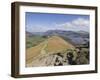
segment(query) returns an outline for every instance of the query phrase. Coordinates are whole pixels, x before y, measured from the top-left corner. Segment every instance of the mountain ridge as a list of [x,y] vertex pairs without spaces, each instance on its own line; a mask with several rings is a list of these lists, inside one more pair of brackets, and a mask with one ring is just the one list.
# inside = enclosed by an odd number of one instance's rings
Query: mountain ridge
[[30,34],[33,35],[34,35],[46,37],[51,36],[58,35],[67,41],[67,40],[71,42],[71,43],[76,45],[81,44],[85,44],[87,40],[88,42],[89,40],[89,33],[85,31],[76,31],[78,32],[72,31],[58,30],[49,30],[45,32],[34,32]]
[[58,36],[53,36],[51,37],[50,37],[36,46],[32,47],[28,49],[27,48],[26,55],[26,60],[27,66],[31,66],[34,64],[31,62],[35,60],[33,59],[37,59],[37,57],[37,56],[41,56],[39,57],[38,58],[39,58],[42,56],[44,56],[48,54],[49,55],[50,54],[61,53],[67,50],[68,49],[73,49],[76,47],[74,45],[70,44],[70,43],[65,41],[65,40]]

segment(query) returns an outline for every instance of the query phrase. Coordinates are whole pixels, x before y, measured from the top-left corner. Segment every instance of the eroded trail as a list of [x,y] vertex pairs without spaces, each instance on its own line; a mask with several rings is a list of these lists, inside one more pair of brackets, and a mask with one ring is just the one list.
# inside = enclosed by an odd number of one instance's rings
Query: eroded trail
[[[34,67],[41,66],[54,66],[54,65],[56,58],[57,58],[60,56],[56,54],[59,53],[63,55],[64,55],[64,52],[65,50],[70,48],[71,49],[72,48],[73,50],[74,46],[72,45],[68,42],[67,42],[60,37],[58,36],[53,36],[47,39],[43,42],[39,44],[38,45],[31,48],[27,50],[27,58],[26,56],[27,60],[27,67],[31,67],[36,66]],[[61,60],[63,59],[58,58]],[[63,62],[62,60],[61,62]]]
[[46,55],[47,53],[46,48],[48,44],[48,40],[46,40],[44,44],[43,48],[42,48],[40,53]]
[[[40,66],[47,65],[44,63],[47,63],[47,58],[46,57],[48,56],[46,48],[48,44],[48,40],[44,40],[46,41],[44,42],[41,50],[39,55],[33,58],[33,61],[28,65],[33,66],[37,66],[42,65]],[[51,59],[50,58],[50,60],[51,60]]]

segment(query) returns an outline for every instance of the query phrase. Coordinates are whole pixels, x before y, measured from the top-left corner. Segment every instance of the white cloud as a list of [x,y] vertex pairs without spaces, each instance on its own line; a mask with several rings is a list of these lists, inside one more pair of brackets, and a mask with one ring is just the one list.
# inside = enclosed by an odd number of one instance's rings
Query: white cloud
[[77,30],[75,31],[80,30],[89,31],[89,20],[88,19],[80,18],[76,18],[78,19],[72,20],[72,21],[59,24],[57,24],[55,25],[63,29],[68,30]]
[[82,27],[86,26],[89,26],[89,20],[83,19],[84,18],[79,18],[77,19],[72,21],[72,24],[76,26],[84,26]]
[[63,27],[70,27],[74,26],[70,23],[72,22],[66,22],[61,24],[57,24],[54,26]]
[[[68,22],[68,21],[64,23],[60,23],[60,24],[58,24],[56,23],[56,24],[50,24],[50,26],[47,25],[42,25],[42,24],[35,24],[33,25],[32,23],[31,25],[27,25],[27,27],[26,27],[27,29],[26,30],[31,32],[44,32],[48,30],[55,30],[55,29],[59,29],[59,30],[72,30],[72,31],[80,31],[80,30],[87,31],[89,32],[89,20],[88,19],[84,19],[84,18],[78,18]],[[27,27],[28,27],[28,28]]]
[[[33,25],[30,25],[29,27],[28,26],[26,27],[26,31],[29,31],[29,32],[44,32],[48,30],[51,30],[51,28],[50,27],[47,27],[42,25],[35,25],[33,26]],[[27,28],[28,27],[28,28]]]

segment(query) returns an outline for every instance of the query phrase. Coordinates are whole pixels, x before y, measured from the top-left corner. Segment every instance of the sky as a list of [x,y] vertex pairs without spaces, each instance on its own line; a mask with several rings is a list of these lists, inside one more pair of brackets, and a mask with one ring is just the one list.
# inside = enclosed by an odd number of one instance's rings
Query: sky
[[48,30],[59,30],[74,31],[84,31],[89,32],[89,28],[90,24],[89,25],[90,17],[89,15],[82,15],[68,14],[60,14],[46,13],[40,13],[26,12],[25,15],[25,23],[26,31],[31,32],[44,32]]

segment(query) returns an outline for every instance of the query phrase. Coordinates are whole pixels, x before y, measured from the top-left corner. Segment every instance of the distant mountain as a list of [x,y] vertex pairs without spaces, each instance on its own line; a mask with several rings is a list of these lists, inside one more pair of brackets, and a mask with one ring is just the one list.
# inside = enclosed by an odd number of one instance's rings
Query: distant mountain
[[89,32],[80,30],[81,31],[77,31],[77,33],[88,34],[89,34]]
[[89,42],[89,33],[84,31],[76,31],[78,32],[72,31],[58,30],[49,30],[45,32],[34,32],[30,34],[34,35],[32,34],[42,36],[48,36],[46,37],[51,36],[57,35],[61,37],[67,41],[69,41],[74,44],[76,45],[81,44],[85,44],[88,40]]
[[33,36],[35,35],[30,32],[26,31],[26,36],[29,37]]
[[44,34],[44,32],[32,32],[32,34],[37,35],[43,36]]
[[77,31],[79,32],[75,32],[81,35],[82,37],[86,37],[89,38],[89,32],[83,31]]
[[89,33],[84,31],[76,31],[78,32],[70,31],[58,30],[50,30],[48,31],[43,34],[51,36],[50,35],[52,36],[53,35],[64,35],[71,36],[69,35],[73,36],[72,35],[76,37],[81,37],[79,36],[84,37],[89,37]]
[[81,32],[83,31],[79,32],[70,31],[56,30],[50,30],[46,32],[45,33],[46,36],[58,35],[65,39],[66,40],[68,40],[75,44],[85,44],[86,40],[89,41],[89,33],[87,32]]

